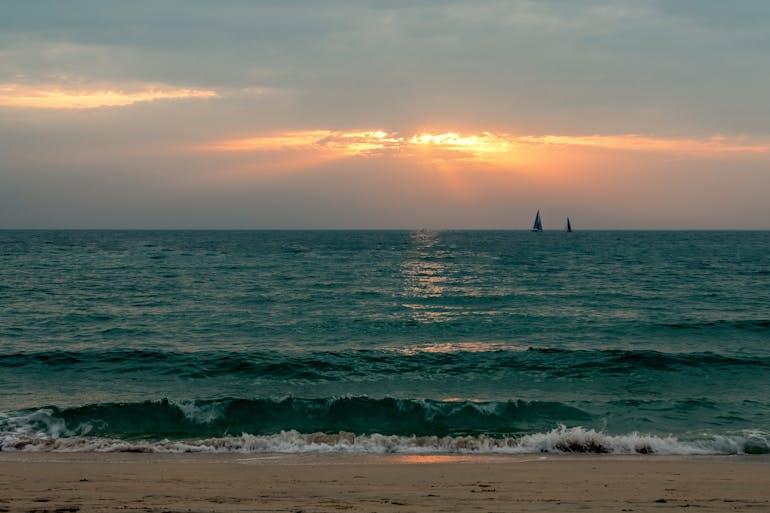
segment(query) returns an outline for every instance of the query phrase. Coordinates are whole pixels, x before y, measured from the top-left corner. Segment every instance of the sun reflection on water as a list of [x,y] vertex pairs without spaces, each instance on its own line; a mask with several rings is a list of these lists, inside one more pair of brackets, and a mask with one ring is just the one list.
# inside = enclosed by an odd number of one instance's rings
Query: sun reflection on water
[[439,243],[439,233],[434,231],[420,230],[412,233],[411,238],[414,245],[414,250],[402,265],[402,271],[405,282],[406,295],[419,298],[440,296],[444,293],[447,280],[445,264],[438,260],[435,248]]
[[529,347],[524,345],[508,343],[477,341],[462,341],[458,342],[444,342],[399,348],[398,352],[407,355],[413,355],[422,353],[445,354],[462,352],[467,353],[505,351],[526,351]]

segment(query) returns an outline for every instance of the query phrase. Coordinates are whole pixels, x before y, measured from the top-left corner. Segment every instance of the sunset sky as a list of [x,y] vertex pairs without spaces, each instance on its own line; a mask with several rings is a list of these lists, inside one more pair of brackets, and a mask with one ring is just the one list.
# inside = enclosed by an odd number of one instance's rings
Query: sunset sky
[[0,228],[527,228],[539,208],[546,228],[561,228],[568,214],[577,228],[770,228],[770,2],[764,1],[423,1],[149,2],[50,2],[4,1],[0,23]]

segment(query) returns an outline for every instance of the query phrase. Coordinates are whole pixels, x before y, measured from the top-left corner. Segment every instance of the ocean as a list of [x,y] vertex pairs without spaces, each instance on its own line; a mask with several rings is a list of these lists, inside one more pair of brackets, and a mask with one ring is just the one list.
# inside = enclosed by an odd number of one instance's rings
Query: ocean
[[543,231],[412,231],[0,231],[0,451],[272,452],[477,453],[581,452],[627,454],[754,454],[770,452],[770,232]]

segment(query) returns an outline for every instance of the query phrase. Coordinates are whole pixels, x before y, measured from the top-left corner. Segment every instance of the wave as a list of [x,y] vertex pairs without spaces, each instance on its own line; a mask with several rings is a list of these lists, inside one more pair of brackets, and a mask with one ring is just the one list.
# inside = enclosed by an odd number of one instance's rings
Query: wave
[[308,453],[331,452],[388,454],[508,454],[563,453],[669,455],[707,455],[770,454],[770,435],[762,432],[749,432],[732,435],[715,435],[695,440],[681,440],[672,436],[659,436],[634,433],[619,435],[612,435],[581,427],[568,428],[562,425],[550,431],[515,437],[465,436],[407,436],[374,434],[360,435],[350,432],[304,434],[295,430],[285,431],[270,435],[253,435],[245,433],[240,435],[186,440],[129,440],[114,438],[76,436],[72,437],[32,436],[21,434],[0,434],[0,451],[75,452],[205,453]]
[[577,408],[557,402],[493,401],[486,402],[417,400],[386,398],[342,397],[323,399],[226,399],[203,401],[150,401],[131,403],[101,403],[68,408],[50,407],[0,414],[0,451],[116,451],[139,452],[354,452],[381,453],[540,453],[649,454],[739,454],[770,453],[770,434],[759,431],[742,431],[729,434],[703,434],[686,438],[637,433],[611,434],[585,426],[593,420],[592,415]]
[[238,376],[314,382],[423,373],[425,368],[431,368],[432,372],[453,375],[480,373],[531,372],[578,377],[596,371],[614,374],[637,371],[664,371],[703,367],[739,372],[747,368],[770,369],[770,356],[741,357],[709,352],[676,353],[645,350],[541,348],[476,343],[461,343],[379,349],[367,349],[336,351],[281,352],[267,351],[238,352],[216,351],[189,352],[149,350],[145,349],[85,351],[52,351],[0,354],[0,368],[17,369],[39,366],[53,370],[111,372],[152,372],[194,379],[222,376]]
[[757,332],[761,332],[770,331],[770,319],[756,319],[726,320],[720,319],[720,320],[697,322],[687,322],[664,324],[665,327],[684,330],[706,330],[711,329],[734,330],[741,330]]
[[395,435],[453,435],[506,434],[529,431],[563,422],[577,423],[591,421],[592,415],[575,407],[556,402],[534,401],[447,401],[380,398],[358,397],[307,399],[290,397],[282,399],[228,399],[188,401],[172,401],[166,400],[125,403],[104,403],[65,408],[51,407],[23,411],[0,418],[0,432],[40,433],[57,437],[86,435],[128,438],[175,438],[212,437],[244,432],[259,435],[266,435],[292,429],[301,432],[328,432],[349,431],[361,434],[385,433]]

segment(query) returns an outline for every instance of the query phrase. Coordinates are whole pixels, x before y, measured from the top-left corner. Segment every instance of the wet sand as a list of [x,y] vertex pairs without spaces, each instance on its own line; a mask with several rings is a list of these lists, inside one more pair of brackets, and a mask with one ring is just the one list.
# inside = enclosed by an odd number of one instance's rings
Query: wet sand
[[748,457],[679,458],[667,457],[504,456],[498,457],[472,456],[235,455],[71,454],[48,453],[40,454],[0,453],[0,511],[48,512],[55,513],[82,511],[207,512],[441,512],[563,512],[680,511],[684,507],[703,512],[770,511],[770,458],[764,456]]

